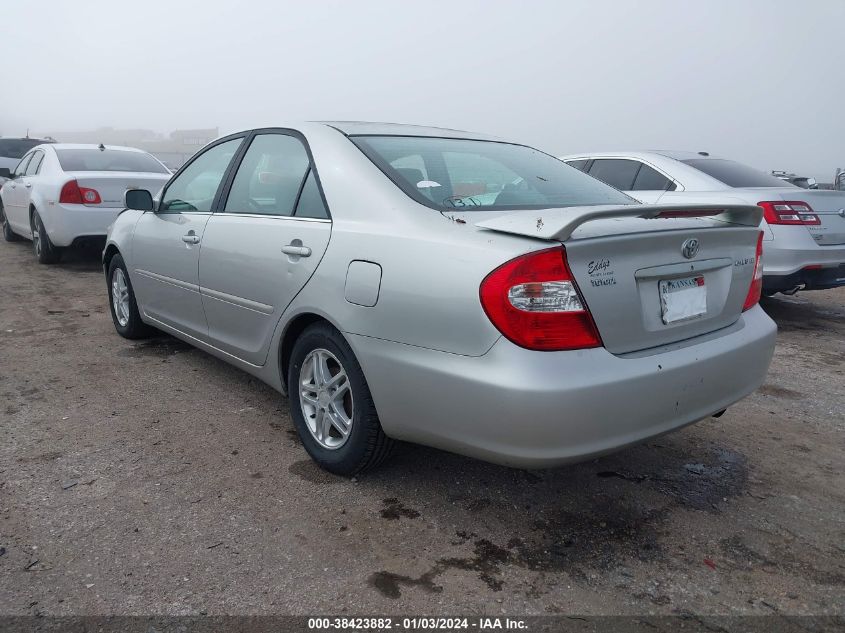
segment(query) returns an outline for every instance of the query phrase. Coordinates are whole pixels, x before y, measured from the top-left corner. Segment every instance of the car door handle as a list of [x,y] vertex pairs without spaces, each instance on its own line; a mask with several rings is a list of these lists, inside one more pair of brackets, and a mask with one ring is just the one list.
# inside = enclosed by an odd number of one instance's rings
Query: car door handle
[[282,247],[281,250],[284,254],[302,257],[309,257],[312,252],[309,247],[290,244]]
[[200,237],[196,235],[192,234],[188,234],[181,237],[182,241],[188,244],[198,244],[200,241]]
[[32,184],[30,183],[25,183],[25,187],[27,188],[31,188],[32,186]]

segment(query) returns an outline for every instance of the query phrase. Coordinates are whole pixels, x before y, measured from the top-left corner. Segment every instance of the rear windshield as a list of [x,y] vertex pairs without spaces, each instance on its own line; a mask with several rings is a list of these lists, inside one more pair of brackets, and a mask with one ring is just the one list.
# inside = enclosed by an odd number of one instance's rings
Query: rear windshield
[[439,210],[486,211],[491,210],[526,209],[605,204],[634,204],[632,198],[553,157],[530,147],[499,142],[428,137],[380,136],[355,136],[350,139],[400,188],[418,202]]
[[729,186],[738,188],[749,187],[761,188],[772,187],[790,187],[790,183],[750,167],[734,161],[722,159],[691,159],[682,161]]
[[0,157],[19,159],[23,157],[26,152],[33,147],[48,142],[40,139],[0,139]]
[[63,171],[113,171],[159,173],[168,173],[165,167],[150,155],[144,152],[138,152],[110,149],[56,149],[57,154]]

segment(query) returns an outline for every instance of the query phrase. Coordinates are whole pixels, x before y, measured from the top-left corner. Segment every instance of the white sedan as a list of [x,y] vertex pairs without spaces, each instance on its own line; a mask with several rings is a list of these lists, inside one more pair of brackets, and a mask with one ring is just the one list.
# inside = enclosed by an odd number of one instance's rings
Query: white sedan
[[81,144],[43,144],[30,149],[10,174],[0,173],[9,177],[0,190],[0,222],[5,240],[31,239],[36,256],[41,263],[50,264],[59,260],[63,248],[87,241],[104,242],[108,227],[122,210],[124,192],[131,188],[140,188],[157,192],[172,175],[163,164],[147,152],[127,147]]

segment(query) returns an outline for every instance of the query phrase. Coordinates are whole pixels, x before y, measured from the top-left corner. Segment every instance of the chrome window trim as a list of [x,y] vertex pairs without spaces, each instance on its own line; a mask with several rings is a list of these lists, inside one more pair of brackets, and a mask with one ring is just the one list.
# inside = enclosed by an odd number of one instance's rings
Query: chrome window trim
[[261,218],[270,218],[282,220],[287,220],[305,222],[311,222],[332,224],[332,219],[302,217],[271,214],[263,214],[251,212],[249,213],[227,212],[214,212],[213,216],[236,217]]

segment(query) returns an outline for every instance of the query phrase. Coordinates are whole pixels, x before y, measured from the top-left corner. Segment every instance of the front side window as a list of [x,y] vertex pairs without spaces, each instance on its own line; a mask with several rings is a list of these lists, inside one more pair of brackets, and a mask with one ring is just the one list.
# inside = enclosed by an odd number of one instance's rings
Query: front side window
[[174,179],[170,183],[163,195],[159,212],[177,212],[192,211],[209,212],[223,177],[231,161],[238,149],[243,139],[238,138],[213,146],[198,156]]
[[39,150],[34,152],[26,169],[25,175],[28,176],[36,175],[39,170],[44,157],[44,152]]
[[743,164],[730,160],[709,158],[684,160],[682,162],[703,172],[730,187],[741,188],[747,187],[762,188],[795,186],[787,182]]
[[228,213],[254,213],[272,215],[289,216],[293,215],[295,206],[309,168],[310,161],[302,142],[295,137],[282,134],[262,134],[255,136],[243,158],[233,181],[224,209]]
[[366,155],[403,191],[418,202],[439,210],[480,211],[506,209],[530,209],[603,204],[633,204],[633,199],[590,177],[554,157],[527,146],[490,141],[425,137],[379,136],[351,136],[351,140]]
[[577,160],[573,160],[567,161],[567,164],[581,171],[585,171],[588,163],[590,162],[589,159],[579,159]]
[[110,149],[84,148],[86,149],[56,149],[56,153],[63,171],[117,171],[155,173],[168,173],[165,167],[152,156],[145,152]]

